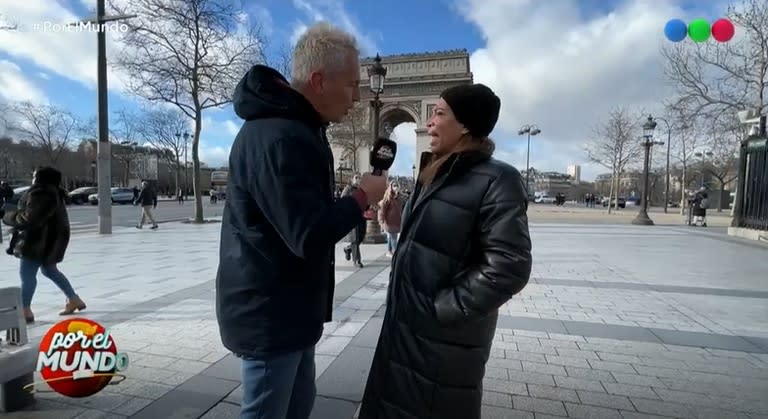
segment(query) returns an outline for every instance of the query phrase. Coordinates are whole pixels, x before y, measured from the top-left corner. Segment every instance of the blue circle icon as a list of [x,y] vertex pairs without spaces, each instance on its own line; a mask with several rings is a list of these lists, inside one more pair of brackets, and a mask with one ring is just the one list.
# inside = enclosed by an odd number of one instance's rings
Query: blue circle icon
[[664,28],[664,32],[667,39],[673,42],[679,42],[685,39],[688,34],[687,26],[685,22],[679,19],[672,19],[667,22]]

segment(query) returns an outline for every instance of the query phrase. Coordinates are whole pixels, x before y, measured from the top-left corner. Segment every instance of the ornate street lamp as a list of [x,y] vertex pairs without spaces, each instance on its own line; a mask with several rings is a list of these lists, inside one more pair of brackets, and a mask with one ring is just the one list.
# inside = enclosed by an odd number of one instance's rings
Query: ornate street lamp
[[650,155],[650,150],[653,145],[663,145],[663,142],[653,141],[653,133],[657,125],[652,116],[649,115],[646,121],[643,125],[643,141],[642,145],[645,150],[643,176],[643,194],[641,198],[642,202],[641,208],[636,218],[632,220],[632,224],[637,225],[654,225],[647,212],[649,193],[649,177]]
[[[369,85],[370,91],[374,94],[374,98],[370,102],[374,112],[373,125],[373,135],[371,141],[372,145],[379,136],[380,114],[382,103],[379,96],[383,93],[387,70],[381,63],[381,57],[377,54],[372,65],[368,67]],[[385,237],[381,232],[381,227],[378,222],[375,210],[372,219],[368,220],[365,243],[384,243]]]
[[526,170],[526,189],[529,196],[530,194],[530,174],[529,176],[530,168],[530,142],[531,136],[539,135],[542,131],[534,124],[529,125],[525,125],[519,130],[518,135],[527,134],[527,147]]

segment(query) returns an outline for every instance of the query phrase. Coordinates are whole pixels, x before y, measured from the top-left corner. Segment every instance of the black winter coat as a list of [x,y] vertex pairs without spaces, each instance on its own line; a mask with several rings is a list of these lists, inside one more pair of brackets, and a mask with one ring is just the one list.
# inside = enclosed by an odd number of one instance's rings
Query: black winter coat
[[333,156],[325,132],[326,126],[312,105],[275,70],[261,65],[252,68],[237,86],[233,102],[236,114],[245,120],[231,147],[226,201],[221,228],[220,259],[216,281],[216,311],[222,342],[232,352],[243,357],[259,357],[296,351],[316,344],[321,336],[324,322],[331,320],[334,285],[334,246],[343,236],[363,220],[363,211],[353,196],[335,200]]
[[51,185],[34,184],[20,199],[16,211],[8,212],[3,219],[4,223],[14,228],[16,236],[13,252],[14,256],[39,262],[45,265],[53,265],[63,261],[70,238],[70,225],[65,204],[66,191]]
[[499,307],[524,288],[532,271],[531,244],[527,221],[527,201],[524,185],[517,170],[480,152],[467,152],[455,156],[446,163],[433,184],[423,191],[419,185],[405,206],[400,241],[394,255],[384,321],[364,395],[360,419],[479,419],[481,414],[482,382],[496,326]]

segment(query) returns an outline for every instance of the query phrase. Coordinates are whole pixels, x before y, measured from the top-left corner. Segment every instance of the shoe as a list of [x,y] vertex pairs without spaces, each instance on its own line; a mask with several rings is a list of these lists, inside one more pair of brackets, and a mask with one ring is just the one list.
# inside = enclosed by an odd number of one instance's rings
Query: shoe
[[134,226],[138,229],[143,229],[143,226],[138,225]]
[[25,319],[27,324],[34,323],[35,321],[34,315],[30,308],[24,308],[23,311]]
[[362,262],[358,261],[359,262],[355,262],[355,266],[356,266],[361,269],[364,268],[364,264],[363,266]]
[[391,258],[393,257],[393,254],[391,252],[387,252],[386,255],[386,257]]
[[352,260],[351,259],[351,249],[349,248],[344,248],[345,258],[348,261]]
[[82,311],[86,309],[86,305],[79,297],[75,297],[75,298],[67,300],[65,304],[65,308],[58,315],[70,315],[77,311]]
[[159,226],[156,224],[152,226],[151,229],[153,230],[158,229]]

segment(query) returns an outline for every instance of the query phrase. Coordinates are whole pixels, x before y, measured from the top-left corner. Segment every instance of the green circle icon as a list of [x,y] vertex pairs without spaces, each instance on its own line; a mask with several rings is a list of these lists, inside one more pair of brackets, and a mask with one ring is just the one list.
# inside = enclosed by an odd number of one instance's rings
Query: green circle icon
[[703,19],[695,19],[690,22],[688,26],[688,34],[691,39],[696,42],[703,42],[707,40],[710,36],[711,32],[711,28],[710,24],[707,20]]

